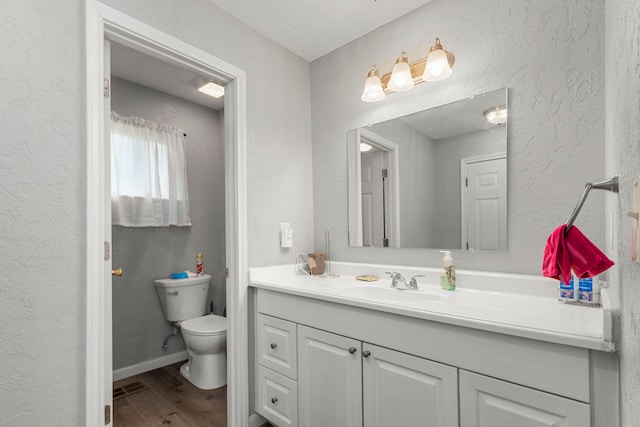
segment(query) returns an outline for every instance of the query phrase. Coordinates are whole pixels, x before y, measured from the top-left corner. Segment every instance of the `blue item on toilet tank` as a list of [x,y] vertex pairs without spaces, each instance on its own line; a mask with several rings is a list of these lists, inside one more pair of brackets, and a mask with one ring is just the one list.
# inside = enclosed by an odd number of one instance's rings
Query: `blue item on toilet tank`
[[188,278],[188,273],[185,271],[182,272],[169,274],[172,279],[181,279]]

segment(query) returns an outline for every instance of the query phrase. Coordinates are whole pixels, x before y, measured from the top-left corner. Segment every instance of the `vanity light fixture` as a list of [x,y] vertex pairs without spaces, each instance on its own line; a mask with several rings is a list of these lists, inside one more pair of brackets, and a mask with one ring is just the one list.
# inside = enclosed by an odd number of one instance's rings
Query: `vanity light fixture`
[[211,81],[209,81],[198,87],[198,91],[215,98],[219,98],[224,95],[224,87],[215,83]]
[[397,58],[396,62],[392,70],[391,76],[386,87],[396,92],[408,91],[414,87],[414,83],[409,64],[408,57],[406,52],[402,52],[401,56]]
[[504,124],[507,120],[507,110],[506,106],[496,106],[485,111],[483,114],[489,123],[493,124],[500,125]]
[[367,102],[377,102],[382,100],[387,96],[383,90],[379,74],[377,68],[374,64],[368,73],[361,98],[362,101]]
[[454,55],[444,50],[438,37],[431,47],[427,57],[410,64],[405,51],[397,59],[392,71],[380,77],[377,67],[374,65],[368,73],[361,98],[365,102],[377,102],[383,100],[386,94],[393,92],[401,92],[410,90],[417,84],[424,82],[434,82],[446,79],[452,74],[452,67],[455,61]]

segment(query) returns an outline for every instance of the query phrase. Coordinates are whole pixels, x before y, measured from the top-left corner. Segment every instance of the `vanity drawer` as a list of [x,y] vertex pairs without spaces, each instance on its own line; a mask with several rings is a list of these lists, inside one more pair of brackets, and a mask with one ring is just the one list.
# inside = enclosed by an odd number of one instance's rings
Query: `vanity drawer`
[[262,314],[258,314],[257,319],[257,361],[258,363],[292,379],[297,380],[297,354],[296,325],[295,323]]
[[263,366],[259,365],[257,383],[258,381],[256,408],[257,412],[276,425],[281,426],[298,426],[298,416],[297,409],[298,405],[297,392],[297,383],[294,381]]

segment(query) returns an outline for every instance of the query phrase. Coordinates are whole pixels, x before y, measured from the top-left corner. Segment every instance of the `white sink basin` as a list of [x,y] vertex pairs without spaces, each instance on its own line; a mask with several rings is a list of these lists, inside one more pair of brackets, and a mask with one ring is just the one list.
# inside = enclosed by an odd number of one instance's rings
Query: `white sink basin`
[[436,301],[444,300],[444,296],[429,292],[412,290],[399,290],[389,287],[357,286],[347,288],[341,291],[342,294],[351,297],[362,299],[373,300],[383,302],[389,302],[393,303],[404,302],[413,302]]

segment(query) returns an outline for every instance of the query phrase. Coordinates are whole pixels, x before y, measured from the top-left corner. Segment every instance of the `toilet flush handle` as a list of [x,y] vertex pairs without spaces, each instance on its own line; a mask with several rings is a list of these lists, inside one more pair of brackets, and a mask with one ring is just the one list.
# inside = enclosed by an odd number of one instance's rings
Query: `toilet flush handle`
[[175,290],[177,291],[167,291],[166,294],[169,295],[170,295],[174,296],[179,294],[179,291]]

